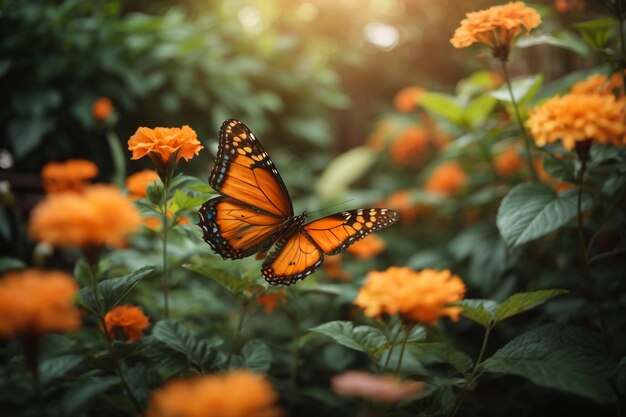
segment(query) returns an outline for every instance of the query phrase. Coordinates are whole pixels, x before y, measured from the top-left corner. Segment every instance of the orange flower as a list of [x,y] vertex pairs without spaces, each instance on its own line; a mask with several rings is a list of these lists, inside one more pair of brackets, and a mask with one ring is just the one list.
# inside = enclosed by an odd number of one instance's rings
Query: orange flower
[[143,198],[147,196],[147,186],[152,183],[156,181],[159,177],[156,171],[146,169],[136,173],[129,176],[126,180],[126,186],[129,192],[129,196],[133,199],[138,199]]
[[429,206],[422,204],[418,204],[411,202],[411,191],[404,189],[396,192],[389,196],[386,203],[384,205],[399,212],[401,221],[409,223],[421,216],[428,214],[431,209]]
[[397,111],[403,113],[408,113],[414,111],[418,106],[420,97],[427,91],[423,88],[418,86],[411,86],[402,89],[395,95],[394,100],[394,105]]
[[585,79],[574,84],[571,89],[571,94],[612,94],[617,93],[623,96],[624,92],[624,84],[622,75],[618,72],[617,72],[608,77],[602,74],[594,74]]
[[541,23],[541,18],[535,10],[527,6],[522,2],[511,2],[504,5],[493,6],[488,9],[466,14],[466,19],[462,20],[454,35],[450,41],[455,48],[467,47],[475,43],[482,43],[491,47],[494,57],[506,62],[514,40],[524,29],[527,33]]
[[182,157],[187,161],[197,155],[203,147],[200,143],[197,138],[196,132],[186,125],[181,128],[171,128],[157,127],[153,129],[145,127],[138,128],[134,135],[132,135],[128,142],[128,149],[133,152],[132,159],[138,159],[147,155],[158,158],[164,163],[168,163],[171,155],[174,155],[177,163]]
[[523,167],[524,161],[520,156],[515,147],[511,146],[501,153],[496,157],[494,162],[496,170],[501,177],[509,177],[516,173],[519,169]]
[[372,317],[399,314],[403,319],[428,324],[433,324],[442,316],[449,316],[453,321],[457,321],[462,308],[454,306],[446,306],[462,299],[465,293],[465,286],[462,280],[448,270],[437,270],[427,269],[417,272],[405,267],[391,267],[383,272],[373,271],[368,274],[366,282],[359,291],[354,303],[364,309],[365,315]]
[[149,327],[150,321],[140,308],[130,305],[116,306],[105,314],[105,323],[108,333],[115,338],[120,334],[120,329],[126,336],[126,340],[129,342],[134,342],[141,338],[145,329]]
[[342,395],[362,397],[376,401],[386,403],[393,403],[415,395],[423,391],[425,383],[416,381],[403,381],[393,377],[387,376],[375,375],[364,372],[348,371],[336,376],[332,378],[331,384],[334,391]]
[[93,185],[84,189],[83,194],[65,193],[51,194],[34,209],[29,224],[29,234],[34,240],[46,242],[61,247],[73,246],[108,245],[120,247],[126,245],[126,238],[138,228],[141,223],[141,217],[136,207],[121,192],[117,187],[109,185]]
[[[146,217],[143,221],[144,226],[155,231],[159,231],[162,226],[162,219],[159,217]],[[190,224],[189,219],[185,216],[181,216],[176,223],[178,225]],[[167,216],[170,220],[173,216],[173,213],[168,210],[167,212]]]
[[327,256],[323,265],[326,272],[326,276],[330,279],[342,282],[347,282],[351,281],[352,277],[349,272],[345,271],[342,267],[342,255],[340,254],[331,256]]
[[423,159],[426,151],[428,150],[429,144],[429,139],[426,131],[420,127],[410,127],[402,132],[396,140],[392,143],[390,150],[390,154],[393,160],[402,165],[409,166],[414,166],[419,165]]
[[528,119],[526,123],[535,139],[536,145],[541,146],[561,140],[565,149],[572,150],[578,142],[584,142],[590,140],[600,143],[612,143],[616,145],[624,145],[624,136],[626,132],[626,100],[617,100],[613,95],[591,94],[569,94],[562,97],[554,97],[535,108],[530,110]]
[[92,110],[92,115],[96,120],[100,121],[104,121],[109,118],[113,111],[113,105],[110,99],[106,97],[99,97],[92,105],[91,112]]
[[92,162],[87,160],[78,159],[74,160],[68,160],[64,162],[50,162],[45,165],[41,172],[45,192],[50,193],[68,191],[79,191],[89,184],[90,180],[98,175],[98,167]]
[[585,4],[584,0],[555,0],[554,5],[555,9],[561,13],[569,12],[571,10],[585,10]]
[[154,391],[147,407],[146,417],[277,417],[282,415],[281,411],[275,406],[278,396],[269,383],[264,377],[245,370],[238,370],[222,374],[202,376],[189,379],[180,379],[168,381],[163,387]]
[[31,333],[60,332],[70,332],[78,330],[81,324],[81,313],[74,305],[74,298],[78,290],[78,286],[72,277],[60,271],[46,271],[34,269],[6,273],[0,281],[0,336],[7,338]]
[[455,195],[465,184],[467,180],[467,175],[458,162],[450,161],[442,164],[435,168],[432,172],[424,187],[426,191],[441,194],[447,196]]
[[356,258],[361,259],[368,259],[382,252],[385,248],[385,242],[381,239],[375,235],[371,234],[360,240],[355,243],[347,248],[347,252],[353,254]]
[[285,300],[287,293],[285,289],[282,289],[277,291],[269,293],[265,293],[258,296],[257,300],[264,308],[266,313],[272,312],[277,306],[279,302]]

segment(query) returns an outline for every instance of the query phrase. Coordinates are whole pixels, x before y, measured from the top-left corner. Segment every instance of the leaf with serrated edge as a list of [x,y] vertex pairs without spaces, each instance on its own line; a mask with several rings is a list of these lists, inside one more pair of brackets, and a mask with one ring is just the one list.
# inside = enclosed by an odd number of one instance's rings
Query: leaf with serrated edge
[[500,321],[533,308],[541,304],[549,299],[568,292],[567,290],[557,289],[549,289],[530,292],[517,293],[511,296],[498,305],[495,311],[495,317],[496,323]]
[[463,307],[462,315],[486,327],[489,327],[493,324],[495,311],[497,304],[496,302],[491,300],[471,299],[466,299],[454,304]]

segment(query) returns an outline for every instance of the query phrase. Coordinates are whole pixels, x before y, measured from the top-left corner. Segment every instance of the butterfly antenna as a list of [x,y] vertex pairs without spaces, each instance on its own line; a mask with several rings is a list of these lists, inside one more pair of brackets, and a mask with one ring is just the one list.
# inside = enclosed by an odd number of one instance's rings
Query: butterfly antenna
[[355,199],[348,199],[348,200],[328,206],[325,207],[311,212],[306,212],[304,213],[308,215],[324,211],[334,207],[340,206],[348,203],[354,200]]

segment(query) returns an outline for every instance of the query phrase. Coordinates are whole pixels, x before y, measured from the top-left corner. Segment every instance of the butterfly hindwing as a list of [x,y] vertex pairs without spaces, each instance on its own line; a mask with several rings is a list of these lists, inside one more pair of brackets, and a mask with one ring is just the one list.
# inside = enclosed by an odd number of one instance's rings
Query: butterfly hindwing
[[273,252],[268,256],[263,265],[262,271],[267,281],[271,284],[279,284],[290,285],[308,276],[317,270],[323,262],[324,254],[333,255],[338,253],[370,233],[393,224],[398,218],[398,214],[392,210],[381,208],[367,208],[337,213],[303,225],[294,233],[280,238],[276,244]]
[[240,121],[229,119],[224,122],[220,130],[217,159],[209,178],[209,183],[212,188],[221,193],[245,204],[286,219],[294,214],[290,197],[283,181],[270,158],[252,132]]
[[370,233],[379,230],[392,224],[398,219],[398,215],[395,211],[383,208],[367,208],[341,212],[316,220],[304,225],[303,229],[319,248],[327,255],[333,255],[340,252],[352,244],[368,235]]
[[282,222],[281,218],[258,211],[235,200],[225,196],[220,196],[209,199],[199,211],[200,220],[199,224],[203,231],[203,238],[213,249],[225,259],[238,259],[247,257],[261,250],[267,250],[278,237],[277,231]]

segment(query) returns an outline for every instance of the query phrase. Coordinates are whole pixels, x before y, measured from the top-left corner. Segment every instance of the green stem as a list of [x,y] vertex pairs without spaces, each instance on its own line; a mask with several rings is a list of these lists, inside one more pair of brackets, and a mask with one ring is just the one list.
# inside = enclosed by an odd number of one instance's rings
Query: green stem
[[137,412],[140,416],[143,414],[141,405],[133,393],[122,369],[115,349],[112,342],[112,337],[107,329],[103,309],[99,297],[97,271],[97,264],[90,263],[90,268],[92,280],[93,294],[97,312],[98,320],[104,334],[108,349],[110,355],[117,373],[120,379],[122,387],[128,396]]
[[626,10],[623,9],[623,0],[616,0],[616,12],[618,16],[619,22],[620,41],[622,53],[621,62],[623,82],[623,87],[626,92],[626,41],[624,31],[624,22],[626,18]]
[[164,309],[164,317],[169,319],[169,287],[167,253],[167,247],[169,228],[169,224],[167,214],[167,207],[169,191],[169,180],[164,183],[163,197],[161,206],[162,224],[162,251],[163,285]]
[[301,329],[300,328],[300,322],[297,316],[294,319],[294,334],[291,352],[292,362],[290,372],[289,394],[288,401],[288,406],[287,417],[291,417],[292,413],[296,388],[298,363],[299,357],[298,340],[300,336]]
[[531,148],[530,139],[524,125],[522,117],[516,100],[514,95],[510,78],[505,60],[500,60],[503,72],[507,86],[511,99],[515,112],[516,118],[520,129],[524,138],[526,155],[527,162],[529,170],[533,179],[533,181],[538,182],[539,180],[536,172],[534,167]]
[[385,373],[388,367],[393,350],[395,346],[396,341],[398,338],[402,329],[402,326],[399,326],[397,330],[393,336],[392,337],[391,342],[391,346],[388,352],[382,369],[381,374]]
[[449,415],[449,417],[454,417],[457,413],[468,394],[471,388],[473,389],[476,380],[479,376],[481,372],[482,359],[484,356],[489,338],[492,328],[490,325],[485,328],[485,333],[480,351],[473,368],[470,374],[465,377],[465,383],[463,389],[456,402],[452,411]]
[[114,167],[114,176],[112,182],[121,188],[124,186],[124,181],[126,177],[126,173],[125,156],[118,137],[112,129],[109,129],[106,134],[107,139]]
[[600,298],[595,288],[593,281],[590,263],[587,253],[587,247],[584,235],[582,205],[583,185],[583,181],[588,159],[585,157],[581,157],[581,166],[579,171],[577,181],[578,185],[577,212],[577,224],[579,244],[584,264],[584,269],[583,274],[588,290],[591,295],[600,324],[606,351],[611,355],[612,351],[610,338],[607,325],[606,324],[604,312],[600,302]]
[[243,326],[244,320],[248,306],[248,302],[242,305],[242,309],[237,325],[231,346],[227,358],[225,366],[227,368],[229,367],[236,348],[239,342],[240,337]]
[[395,376],[398,377],[400,371],[403,358],[407,342],[413,327],[413,325],[409,325],[405,326],[405,335],[402,342],[399,357],[397,363],[395,372]]

